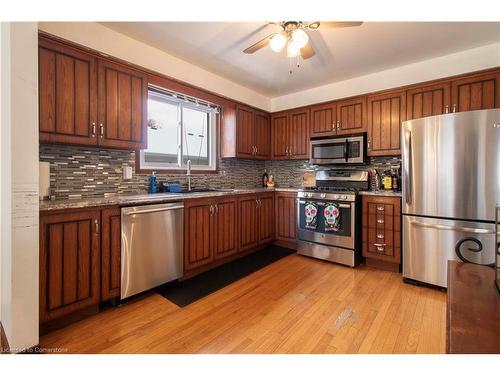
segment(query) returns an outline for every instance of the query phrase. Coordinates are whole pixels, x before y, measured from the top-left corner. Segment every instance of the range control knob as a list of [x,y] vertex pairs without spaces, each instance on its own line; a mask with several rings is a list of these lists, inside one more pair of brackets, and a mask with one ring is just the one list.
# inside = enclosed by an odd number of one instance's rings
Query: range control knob
[[336,194],[336,196],[335,194],[333,198],[335,199],[339,199],[339,195]]
[[341,197],[342,200],[346,200],[347,198],[347,196],[343,195]]
[[321,198],[325,198],[326,196],[325,192],[324,194],[323,192],[320,196]]

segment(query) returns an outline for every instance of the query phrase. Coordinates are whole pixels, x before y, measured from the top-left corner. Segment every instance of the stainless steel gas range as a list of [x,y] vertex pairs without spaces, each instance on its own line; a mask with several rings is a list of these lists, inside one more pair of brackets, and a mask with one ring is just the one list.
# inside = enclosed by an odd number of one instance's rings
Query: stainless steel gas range
[[298,254],[305,255],[354,267],[358,264],[361,258],[361,226],[360,205],[358,191],[368,189],[369,180],[367,171],[361,170],[335,170],[326,168],[316,170],[316,188],[299,190],[297,197],[297,220]]

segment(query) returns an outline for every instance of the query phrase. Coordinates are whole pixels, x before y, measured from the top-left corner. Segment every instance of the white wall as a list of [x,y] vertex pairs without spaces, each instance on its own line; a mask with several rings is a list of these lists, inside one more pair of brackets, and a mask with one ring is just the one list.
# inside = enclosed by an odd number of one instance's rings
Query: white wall
[[1,130],[0,166],[1,176],[1,233],[0,237],[1,297],[1,318],[10,347],[14,352],[38,344],[38,292],[39,288],[38,281],[38,240],[39,236],[38,223],[39,210],[38,199],[38,162],[39,158],[38,139],[38,54],[37,23],[1,23]]
[[488,45],[403,66],[375,73],[321,86],[271,99],[271,112],[347,97],[426,81],[500,66],[500,43]]
[[91,22],[39,22],[39,29],[46,32],[141,66],[182,81],[262,109],[266,111],[270,110],[270,101],[268,97],[190,63],[173,56],[153,47],[110,29],[100,24]]

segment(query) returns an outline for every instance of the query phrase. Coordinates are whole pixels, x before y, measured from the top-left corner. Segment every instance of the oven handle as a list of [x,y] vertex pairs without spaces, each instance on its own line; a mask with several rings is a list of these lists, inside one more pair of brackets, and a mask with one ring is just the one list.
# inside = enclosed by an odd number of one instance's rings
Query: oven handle
[[[341,208],[351,208],[351,205],[349,204],[339,204],[337,205]],[[307,202],[304,200],[298,200],[298,203],[300,204],[304,204]],[[318,202],[316,203],[320,206],[324,206],[325,204],[325,202]]]
[[348,161],[348,149],[349,141],[346,139],[344,143],[344,157],[346,164]]

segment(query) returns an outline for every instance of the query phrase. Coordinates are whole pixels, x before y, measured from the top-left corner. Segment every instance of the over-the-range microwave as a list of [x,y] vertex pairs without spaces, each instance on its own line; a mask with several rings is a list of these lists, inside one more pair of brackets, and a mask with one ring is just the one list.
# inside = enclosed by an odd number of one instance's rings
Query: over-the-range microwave
[[366,154],[366,133],[361,133],[348,136],[320,137],[310,139],[310,163],[316,165],[349,164],[362,164],[365,162]]

